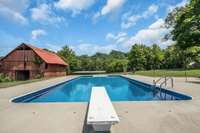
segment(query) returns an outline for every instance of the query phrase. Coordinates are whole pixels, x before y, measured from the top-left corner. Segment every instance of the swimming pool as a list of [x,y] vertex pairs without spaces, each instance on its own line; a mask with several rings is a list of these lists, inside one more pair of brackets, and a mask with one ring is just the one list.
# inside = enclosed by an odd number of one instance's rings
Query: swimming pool
[[161,94],[159,91],[160,89],[157,87],[153,87],[152,85],[148,84],[135,80],[127,78],[120,76],[105,76],[101,77],[85,76],[80,76],[80,77],[49,87],[36,92],[32,93],[13,99],[12,102],[20,103],[35,102],[88,102],[90,98],[91,90],[93,86],[104,86],[112,102],[113,101],[142,101],[163,100],[187,100],[191,99],[191,97],[183,94],[168,90],[164,89],[161,89]]

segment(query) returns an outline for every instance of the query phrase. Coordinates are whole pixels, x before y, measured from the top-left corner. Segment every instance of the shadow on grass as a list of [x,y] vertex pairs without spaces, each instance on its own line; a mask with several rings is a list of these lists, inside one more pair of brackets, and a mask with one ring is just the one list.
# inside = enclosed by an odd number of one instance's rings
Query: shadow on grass
[[88,103],[86,114],[85,116],[84,123],[82,133],[112,133],[109,131],[104,132],[106,131],[103,132],[99,132],[98,130],[98,132],[93,130],[93,127],[92,126],[87,124],[87,117],[89,105]]

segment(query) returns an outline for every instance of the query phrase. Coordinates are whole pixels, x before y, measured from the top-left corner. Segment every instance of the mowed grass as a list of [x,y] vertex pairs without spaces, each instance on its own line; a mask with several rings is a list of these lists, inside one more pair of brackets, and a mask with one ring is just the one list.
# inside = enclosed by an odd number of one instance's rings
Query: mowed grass
[[[166,75],[164,76],[179,77],[185,77],[185,70],[174,69],[172,70],[157,70],[153,71],[155,70],[143,71],[137,71],[133,74],[138,75],[148,76],[155,77],[153,76],[158,77],[162,76]],[[186,73],[187,77],[199,77],[200,79],[200,69],[190,69],[192,70],[187,70]]]
[[0,83],[0,88],[5,88],[15,86],[17,85],[30,83],[39,81],[46,80],[43,78],[39,78],[41,79],[36,79],[21,81],[16,81],[4,82]]

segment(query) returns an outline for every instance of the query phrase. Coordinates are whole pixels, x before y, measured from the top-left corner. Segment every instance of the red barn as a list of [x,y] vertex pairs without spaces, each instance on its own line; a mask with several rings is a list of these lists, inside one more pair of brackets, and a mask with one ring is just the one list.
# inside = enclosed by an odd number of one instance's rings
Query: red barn
[[0,64],[1,72],[5,74],[11,78],[15,80],[23,80],[32,79],[36,77],[37,76],[49,77],[58,76],[62,76],[66,75],[66,71],[67,65],[59,56],[54,53],[38,48],[34,47],[35,46],[25,44],[23,43],[12,51],[10,53],[0,60]]

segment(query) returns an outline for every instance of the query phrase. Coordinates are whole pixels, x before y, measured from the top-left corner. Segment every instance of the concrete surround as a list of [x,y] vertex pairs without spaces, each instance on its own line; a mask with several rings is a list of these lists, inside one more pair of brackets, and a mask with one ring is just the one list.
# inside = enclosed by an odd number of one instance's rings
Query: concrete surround
[[[15,103],[9,102],[10,99],[17,96],[25,94],[29,92],[38,90],[51,85],[68,80],[76,76],[69,76],[67,77],[63,77],[51,79],[43,81],[6,88],[0,89],[0,133],[91,133],[94,131],[92,129],[84,124],[86,118],[88,103],[27,103]],[[185,82],[185,78],[175,78],[175,90],[185,93],[192,96],[194,100],[184,101],[148,101],[134,102],[136,101],[128,102],[114,102],[114,106],[120,118],[120,123],[113,126],[111,132],[114,133],[183,133],[200,133],[200,80],[195,78],[188,78],[189,82]],[[125,75],[134,79],[149,83],[152,83],[153,78],[149,77],[139,76]]]

